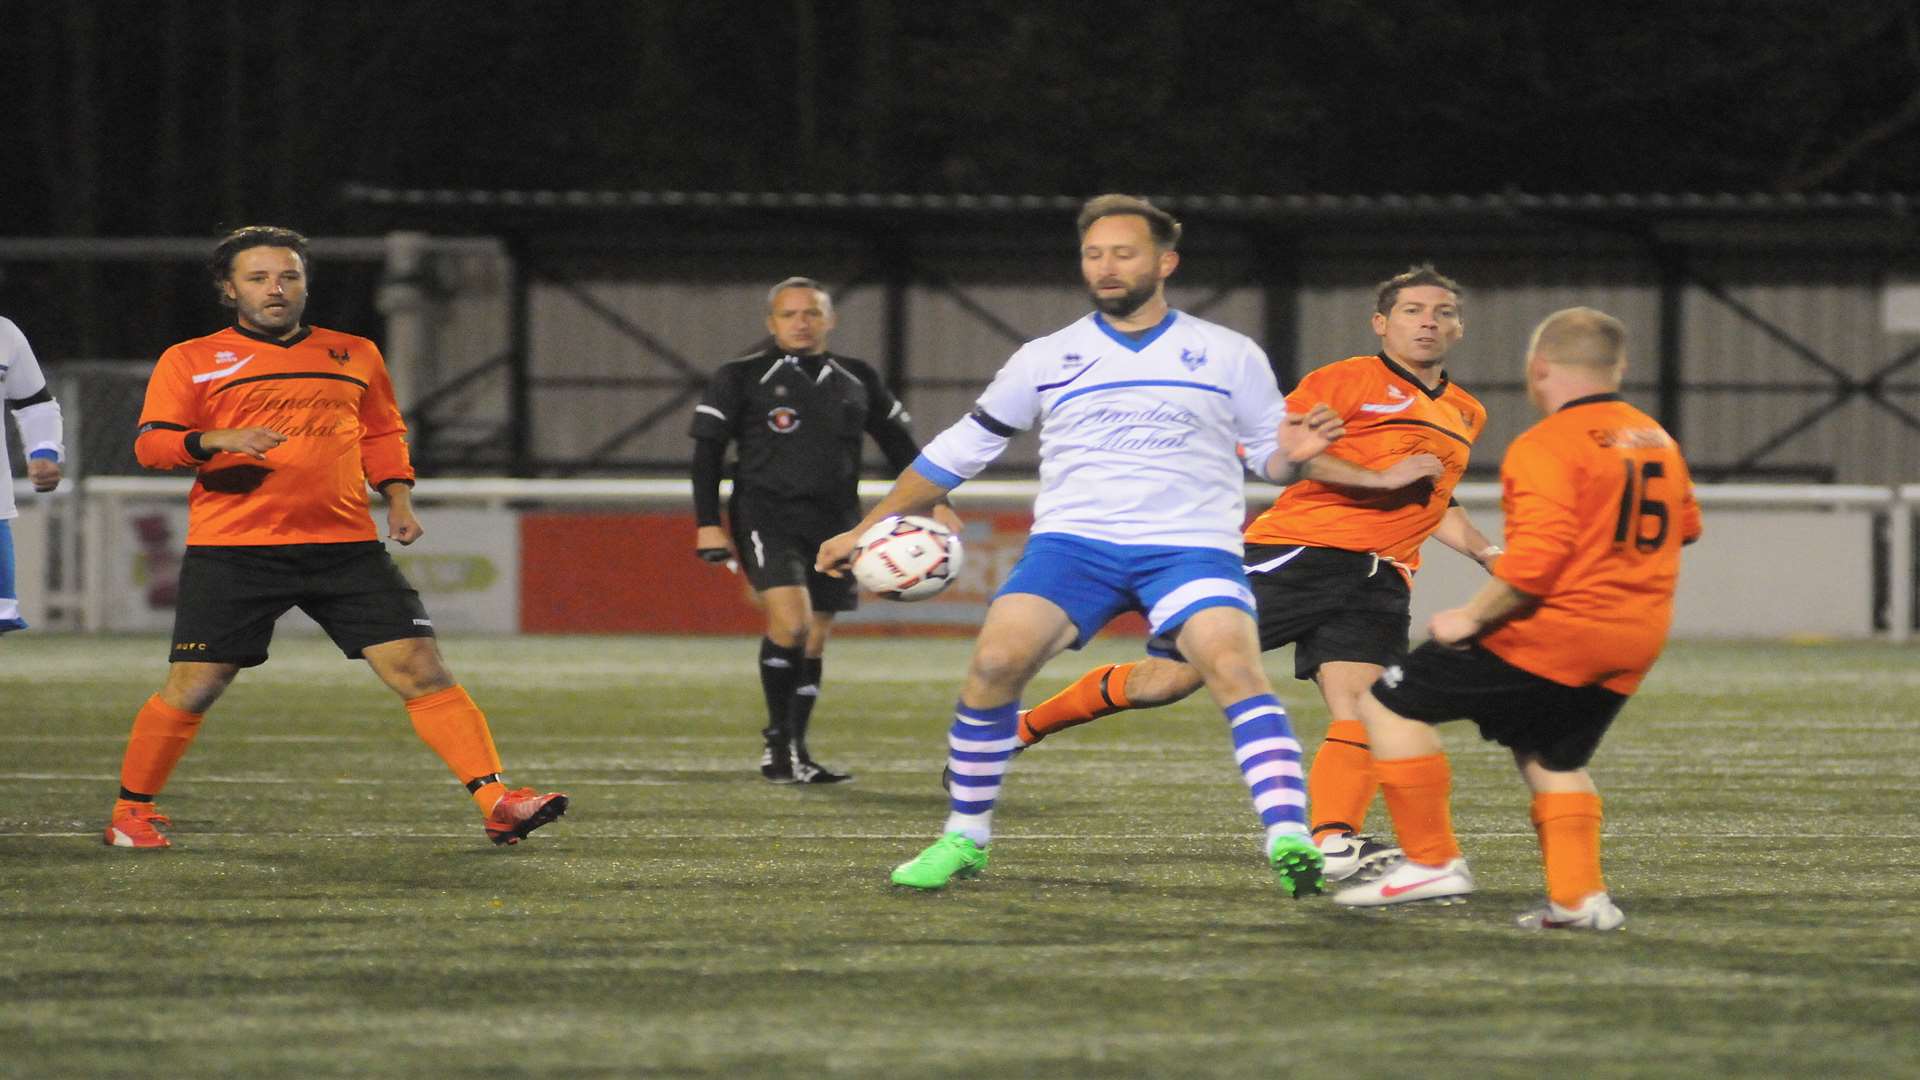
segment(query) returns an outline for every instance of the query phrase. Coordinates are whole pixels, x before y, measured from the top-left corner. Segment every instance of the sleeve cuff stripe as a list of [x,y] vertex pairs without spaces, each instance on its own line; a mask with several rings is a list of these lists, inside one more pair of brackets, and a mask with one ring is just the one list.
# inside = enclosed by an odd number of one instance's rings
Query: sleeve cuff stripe
[[951,490],[964,483],[965,478],[940,467],[929,460],[923,452],[912,464],[911,468],[940,487]]

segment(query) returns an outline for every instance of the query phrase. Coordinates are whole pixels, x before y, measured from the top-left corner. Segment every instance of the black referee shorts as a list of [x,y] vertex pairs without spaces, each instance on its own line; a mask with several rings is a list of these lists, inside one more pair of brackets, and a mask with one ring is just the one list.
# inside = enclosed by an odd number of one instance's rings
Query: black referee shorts
[[1368,554],[1321,547],[1249,544],[1244,555],[1248,583],[1256,599],[1261,650],[1270,651],[1287,644],[1296,645],[1294,663],[1297,679],[1311,680],[1322,663],[1336,661],[1388,665],[1407,653],[1410,616],[1410,590],[1404,576],[1393,565]]
[[277,618],[296,605],[314,619],[349,659],[361,658],[366,647],[404,638],[435,636],[418,592],[410,586],[379,541],[259,546],[188,546],[182,565],[170,661],[221,662],[247,667],[265,662]]
[[1590,761],[1603,736],[1628,697],[1598,686],[1573,687],[1558,683],[1513,666],[1477,645],[1455,650],[1428,641],[1401,662],[1389,667],[1372,687],[1373,696],[1388,709],[1404,717],[1434,724],[1459,719],[1473,720],[1484,738],[1521,753],[1534,755],[1550,769],[1567,772],[1582,768]]
[[820,546],[826,540],[853,527],[860,519],[858,506],[833,506],[805,500],[774,500],[748,497],[733,500],[729,506],[729,523],[734,545],[749,581],[755,590],[804,585],[809,591],[811,609],[817,612],[845,612],[858,608],[857,586],[850,574],[837,578],[812,570]]

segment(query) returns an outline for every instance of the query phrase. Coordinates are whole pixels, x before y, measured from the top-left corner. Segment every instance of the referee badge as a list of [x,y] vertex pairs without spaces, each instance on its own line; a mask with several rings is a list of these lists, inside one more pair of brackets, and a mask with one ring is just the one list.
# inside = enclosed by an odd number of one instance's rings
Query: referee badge
[[771,409],[767,415],[767,425],[773,432],[781,434],[791,433],[799,427],[800,423],[799,413],[794,408],[782,405]]

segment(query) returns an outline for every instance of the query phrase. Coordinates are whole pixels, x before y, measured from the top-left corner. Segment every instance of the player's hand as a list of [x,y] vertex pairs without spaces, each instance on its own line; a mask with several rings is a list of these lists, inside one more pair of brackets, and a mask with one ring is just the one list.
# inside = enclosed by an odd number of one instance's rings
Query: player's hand
[[390,504],[388,512],[389,538],[405,546],[410,545],[424,535],[424,528],[410,508]]
[[1289,413],[1278,429],[1278,442],[1281,451],[1289,462],[1303,462],[1323,452],[1344,435],[1344,421],[1333,409],[1324,403],[1315,405],[1305,413],[1297,415]]
[[946,503],[937,503],[930,509],[930,516],[958,536],[964,529],[962,520],[954,509]]
[[1428,627],[1429,636],[1435,642],[1445,647],[1458,649],[1463,648],[1474,638],[1480,634],[1483,628],[1480,622],[1467,613],[1464,607],[1438,611],[1431,617]]
[[836,578],[844,576],[850,563],[853,550],[857,542],[859,533],[853,529],[830,538],[821,545],[816,556],[815,570]]
[[1398,460],[1378,473],[1382,488],[1386,490],[1396,490],[1410,486],[1425,480],[1437,479],[1445,474],[1445,466],[1441,459],[1430,453],[1419,453]]
[[36,492],[48,492],[56,489],[62,478],[62,472],[57,461],[50,458],[29,458],[26,465],[28,478]]
[[729,562],[734,556],[723,529],[718,526],[698,526],[696,533],[696,555],[704,561],[717,564]]
[[287,441],[287,436],[267,427],[249,427],[236,429],[217,429],[203,432],[200,438],[200,444],[203,448],[246,455],[258,459],[264,459],[265,453]]

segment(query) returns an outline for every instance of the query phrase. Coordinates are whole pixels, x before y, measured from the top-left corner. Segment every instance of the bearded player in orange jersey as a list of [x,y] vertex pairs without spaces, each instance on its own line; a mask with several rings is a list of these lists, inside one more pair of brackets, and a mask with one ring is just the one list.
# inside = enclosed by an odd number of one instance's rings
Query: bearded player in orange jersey
[[1541,849],[1547,892],[1546,903],[1519,916],[1522,928],[1613,931],[1626,921],[1606,890],[1600,864],[1601,799],[1586,768],[1606,730],[1659,656],[1669,632],[1682,547],[1700,537],[1703,523],[1686,462],[1672,436],[1618,393],[1625,367],[1625,328],[1617,319],[1589,307],[1556,311],[1535,329],[1524,361],[1529,398],[1545,417],[1511,443],[1501,469],[1507,551],[1492,567],[1493,579],[1465,604],[1433,615],[1429,641],[1385,672],[1361,703],[1362,718],[1373,745],[1383,790],[1407,859],[1386,875],[1337,893],[1335,903],[1358,907],[1457,901],[1475,889],[1450,822],[1451,771],[1434,724],[1463,718],[1475,721],[1483,737],[1507,747],[1532,793],[1531,817]]
[[[1360,832],[1378,786],[1357,704],[1386,665],[1407,652],[1410,588],[1422,544],[1430,535],[1486,566],[1500,552],[1451,498],[1487,417],[1481,403],[1449,380],[1443,361],[1464,335],[1458,284],[1424,264],[1378,285],[1372,327],[1381,342],[1380,352],[1339,361],[1311,372],[1287,398],[1290,413],[1327,403],[1345,422],[1346,438],[1306,465],[1303,479],[1289,486],[1246,530],[1245,568],[1257,602],[1262,650],[1295,643],[1295,675],[1316,681],[1333,719],[1307,779],[1312,836],[1324,855],[1327,881],[1369,877],[1392,868],[1401,851]],[[1055,732],[1124,710],[1154,707],[1183,699],[1202,686],[1195,668],[1170,659],[1151,659],[1093,669],[1067,688],[1022,715],[1016,734],[1027,746]]]
[[134,451],[148,469],[195,468],[167,680],[137,713],[121,769],[121,789],[103,838],[109,846],[169,848],[154,800],[199,729],[204,714],[243,668],[265,662],[276,619],[296,605],[316,620],[348,658],[363,658],[382,681],[401,696],[414,729],[472,795],[492,841],[510,845],[566,812],[567,795],[508,789],[485,716],[453,678],[440,655],[426,610],[381,543],[369,510],[369,483],[387,499],[387,537],[406,546],[424,534],[410,502],[414,476],[388,372],[377,346],[366,338],[304,325],[309,263],[306,238],[288,229],[255,225],[232,232],[217,245],[210,270],[222,303],[236,312],[233,327],[168,348],[150,377]]

